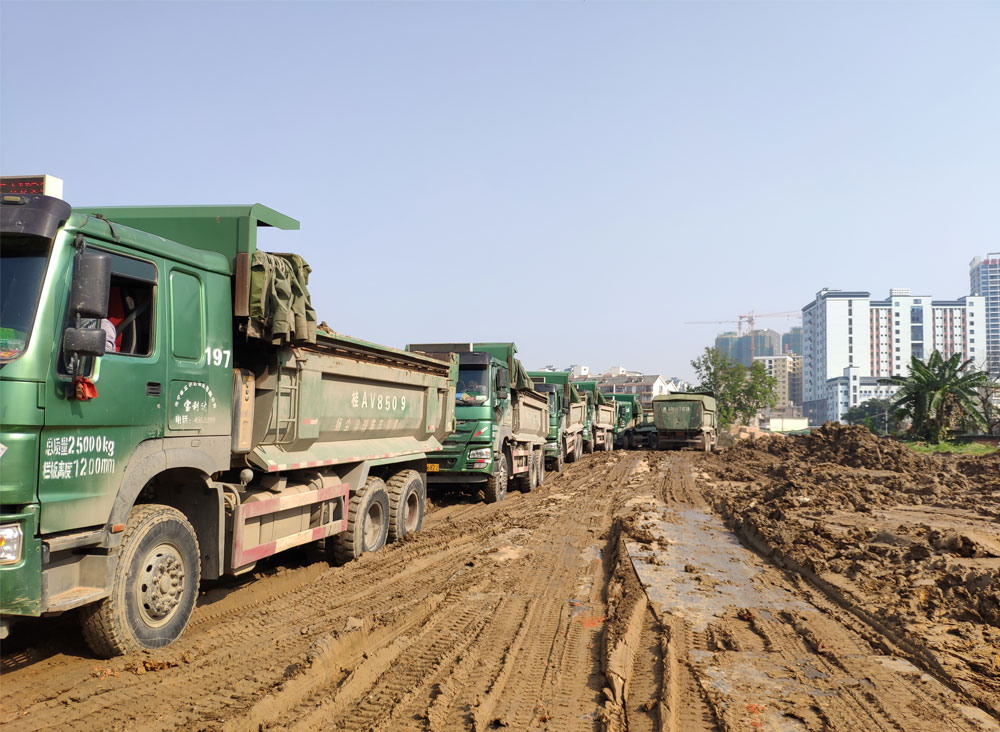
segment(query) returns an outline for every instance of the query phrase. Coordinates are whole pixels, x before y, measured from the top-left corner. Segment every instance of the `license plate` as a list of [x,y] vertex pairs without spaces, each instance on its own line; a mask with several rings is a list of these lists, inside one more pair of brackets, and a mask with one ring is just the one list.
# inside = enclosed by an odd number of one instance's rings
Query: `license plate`
[[438,472],[439,470],[439,464],[433,463],[428,463],[427,466],[427,471],[430,472]]

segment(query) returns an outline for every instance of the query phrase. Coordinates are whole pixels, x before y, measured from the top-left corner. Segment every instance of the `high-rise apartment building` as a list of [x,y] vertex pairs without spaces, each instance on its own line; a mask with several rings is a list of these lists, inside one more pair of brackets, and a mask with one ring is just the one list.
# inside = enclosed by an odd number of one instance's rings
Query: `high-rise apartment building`
[[[929,297],[911,295],[909,289],[892,289],[887,299],[872,301],[868,292],[823,289],[803,310],[803,411],[813,425],[837,418],[848,408],[875,396],[884,396],[884,390],[875,388],[873,382],[863,387],[863,381],[908,374],[912,356],[925,361],[935,349],[946,358],[957,352],[974,360],[974,366],[981,369],[985,361],[985,297],[970,296],[951,301],[935,301]],[[845,392],[843,381],[845,376],[850,378]]]
[[776,400],[775,409],[785,409],[789,407],[801,405],[801,361],[802,357],[796,354],[785,354],[772,356],[758,356],[753,360],[762,364],[766,372],[776,380]]
[[970,295],[981,296],[985,299],[985,319],[979,330],[985,344],[986,367],[994,377],[1000,376],[1000,252],[987,254],[985,259],[977,257],[970,262]]

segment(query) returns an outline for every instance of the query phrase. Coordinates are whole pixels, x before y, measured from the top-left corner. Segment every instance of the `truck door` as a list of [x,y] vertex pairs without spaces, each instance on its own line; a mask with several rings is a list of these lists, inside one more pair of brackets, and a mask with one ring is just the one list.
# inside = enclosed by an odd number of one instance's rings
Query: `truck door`
[[[163,264],[155,259],[128,255],[88,243],[88,248],[110,254],[112,264],[108,319],[114,328],[114,346],[95,362],[92,378],[99,396],[86,402],[72,398],[75,392],[66,358],[61,349],[61,331],[57,334],[53,373],[45,391],[45,422],[40,451],[39,496],[41,507],[41,530],[45,533],[105,524],[130,456],[140,441],[163,436],[165,421],[163,399],[165,371],[160,324],[163,316],[161,277]],[[62,329],[74,322],[67,312]]]
[[166,347],[169,376],[166,404],[168,436],[197,435],[227,435],[230,429],[233,361],[231,342],[231,307],[228,278],[174,263],[167,263],[167,307],[169,314],[169,334]]

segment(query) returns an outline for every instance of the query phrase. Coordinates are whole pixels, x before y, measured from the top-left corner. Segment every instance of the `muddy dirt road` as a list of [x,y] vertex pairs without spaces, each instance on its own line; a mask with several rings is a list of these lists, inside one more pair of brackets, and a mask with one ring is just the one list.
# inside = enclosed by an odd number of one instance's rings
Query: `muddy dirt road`
[[669,730],[1000,730],[990,706],[942,666],[932,666],[912,644],[905,647],[795,572],[783,570],[739,542],[712,503],[742,482],[721,480],[703,455],[631,451],[587,456],[530,494],[511,493],[502,504],[487,505],[457,497],[438,497],[418,536],[344,567],[287,563],[262,572],[256,581],[215,587],[204,593],[186,635],[168,649],[100,662],[89,655],[69,617],[23,625],[3,647],[0,718],[3,729],[296,730]]

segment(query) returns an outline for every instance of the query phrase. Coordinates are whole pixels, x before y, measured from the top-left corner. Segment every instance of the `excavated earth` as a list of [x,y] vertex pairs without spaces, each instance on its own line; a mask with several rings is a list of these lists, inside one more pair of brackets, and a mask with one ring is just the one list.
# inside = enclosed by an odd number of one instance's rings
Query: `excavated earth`
[[462,494],[434,494],[421,533],[341,568],[310,561],[306,552],[288,555],[249,576],[204,587],[190,626],[181,639],[166,649],[108,660],[94,659],[80,639],[73,615],[23,622],[2,645],[0,724],[6,730],[487,730],[584,730],[697,732],[711,730],[1000,730],[997,703],[1000,678],[997,577],[1000,462],[996,458],[926,459],[856,431],[825,429],[807,438],[755,442],[715,454],[627,451],[586,456],[530,494],[511,492],[503,503],[488,505]]

